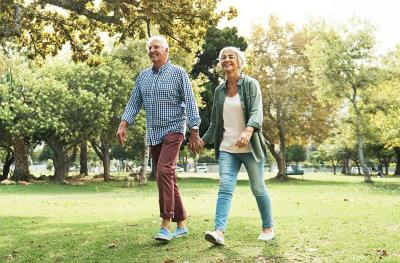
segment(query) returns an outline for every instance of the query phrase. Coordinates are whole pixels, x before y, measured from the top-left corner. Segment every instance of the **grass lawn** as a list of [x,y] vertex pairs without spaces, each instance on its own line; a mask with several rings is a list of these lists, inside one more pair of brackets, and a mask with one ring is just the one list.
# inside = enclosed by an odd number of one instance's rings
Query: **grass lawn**
[[0,186],[0,262],[190,262],[327,262],[400,262],[400,178],[374,178],[374,184],[365,184],[360,176],[335,176],[327,174],[306,174],[304,180],[297,178],[284,183],[269,179],[267,185],[273,201],[273,210],[277,236],[272,242],[265,243],[257,241],[260,225],[258,210],[247,181],[241,179],[236,187],[225,240],[226,247],[214,247],[204,240],[203,234],[205,230],[212,230],[218,180],[207,178],[181,178],[179,182],[184,202],[189,215],[189,236],[174,240],[168,244],[156,243],[152,238],[159,228],[158,207],[158,195],[154,181],[145,187],[122,188],[122,182],[94,182],[83,185],[62,185],[37,183],[26,186]]

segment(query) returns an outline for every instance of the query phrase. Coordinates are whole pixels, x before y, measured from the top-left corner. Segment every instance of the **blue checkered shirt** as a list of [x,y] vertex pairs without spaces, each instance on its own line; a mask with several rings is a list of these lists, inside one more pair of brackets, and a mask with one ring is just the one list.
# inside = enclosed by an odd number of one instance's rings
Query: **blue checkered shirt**
[[179,132],[184,134],[186,121],[190,128],[200,125],[200,118],[191,84],[188,76],[184,69],[178,66],[174,65],[169,61],[157,71],[153,68],[148,68],[142,71],[137,78],[135,86],[121,119],[126,121],[130,124],[134,123],[135,118],[143,105],[146,113],[146,127],[147,143],[150,145],[156,145],[162,142],[163,137],[169,133]]

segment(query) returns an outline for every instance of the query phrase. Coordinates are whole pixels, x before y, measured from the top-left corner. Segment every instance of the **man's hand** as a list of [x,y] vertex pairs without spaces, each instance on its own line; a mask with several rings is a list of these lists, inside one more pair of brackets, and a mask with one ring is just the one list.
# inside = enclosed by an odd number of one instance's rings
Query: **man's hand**
[[243,147],[247,146],[253,133],[254,129],[253,127],[248,126],[241,134],[238,139],[235,145],[236,146],[239,148],[243,148]]
[[191,129],[189,140],[189,148],[194,154],[198,154],[202,151],[202,147],[204,144],[202,140],[200,139],[199,135],[199,131],[196,129]]
[[118,139],[120,145],[123,146],[124,146],[124,143],[126,139],[126,128],[128,124],[126,121],[121,121],[121,123],[120,124],[116,135]]

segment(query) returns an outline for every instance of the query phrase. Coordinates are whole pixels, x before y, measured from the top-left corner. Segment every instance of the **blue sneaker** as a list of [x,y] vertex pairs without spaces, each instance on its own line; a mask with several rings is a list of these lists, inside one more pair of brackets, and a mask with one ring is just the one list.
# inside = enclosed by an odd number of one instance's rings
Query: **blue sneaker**
[[165,228],[161,227],[159,233],[157,233],[154,237],[155,240],[163,242],[169,242],[172,238],[172,236],[169,230]]
[[188,229],[185,227],[177,227],[175,231],[172,233],[172,237],[175,238],[181,237],[184,236],[188,234]]

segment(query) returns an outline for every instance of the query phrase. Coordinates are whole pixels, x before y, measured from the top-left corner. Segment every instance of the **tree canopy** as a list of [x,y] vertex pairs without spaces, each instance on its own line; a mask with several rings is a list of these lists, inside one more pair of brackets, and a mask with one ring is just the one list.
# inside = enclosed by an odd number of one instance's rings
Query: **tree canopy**
[[33,0],[29,1],[21,0],[2,0],[0,4],[0,41],[4,46],[11,37],[17,47],[26,51],[26,55],[31,58],[44,57],[49,54],[54,55],[60,50],[65,43],[69,43],[73,52],[73,60],[78,61],[87,60],[91,55],[100,53],[103,48],[103,44],[101,40],[102,32],[106,33],[117,42],[123,42],[129,38],[141,39],[151,35],[153,30],[167,36],[176,45],[188,50],[197,51],[208,27],[216,24],[222,17],[233,18],[237,12],[232,6],[228,11],[215,12],[218,1],[212,0],[178,0],[174,1],[160,0],[117,0]]

